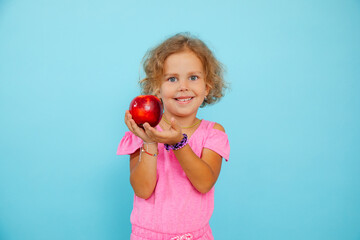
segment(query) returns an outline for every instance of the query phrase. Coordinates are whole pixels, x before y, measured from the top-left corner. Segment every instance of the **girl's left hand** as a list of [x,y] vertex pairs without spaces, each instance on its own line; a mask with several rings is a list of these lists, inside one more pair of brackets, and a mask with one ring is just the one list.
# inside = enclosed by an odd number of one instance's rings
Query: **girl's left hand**
[[147,135],[156,141],[156,142],[170,144],[175,144],[181,141],[183,137],[182,132],[181,126],[178,124],[174,118],[172,118],[171,121],[171,125],[169,129],[161,131],[156,130],[156,129],[150,126],[150,124],[146,123],[143,126]]
[[146,133],[145,130],[139,127],[132,118],[132,116],[129,111],[130,110],[126,110],[125,117],[125,123],[130,131],[136,136],[140,138],[145,142],[150,143],[155,141],[149,137]]

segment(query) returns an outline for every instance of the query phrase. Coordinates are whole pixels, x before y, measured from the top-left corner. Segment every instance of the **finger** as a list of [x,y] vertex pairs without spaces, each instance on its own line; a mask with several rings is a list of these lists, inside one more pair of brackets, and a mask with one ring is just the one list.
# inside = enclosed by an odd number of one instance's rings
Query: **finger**
[[152,138],[155,139],[159,138],[157,136],[157,132],[158,132],[155,128],[151,127],[149,123],[147,123],[147,122],[143,124],[143,126],[147,135]]
[[130,120],[129,121],[130,125],[133,133],[137,136],[140,135],[136,132],[138,132],[138,127],[134,120],[132,119]]
[[133,131],[133,133],[138,136],[139,136],[139,134],[141,130],[140,128],[133,119],[130,119],[129,122]]
[[139,137],[141,138],[146,142],[152,142],[148,139],[152,138],[146,133],[145,127],[144,129],[144,126],[142,127],[140,127],[134,122],[132,125],[134,129],[135,134]]
[[171,118],[171,128],[172,128],[177,132],[181,132],[181,127],[177,122],[175,118]]
[[125,113],[125,118],[128,119],[132,119],[132,116],[129,110],[126,110]]
[[174,130],[171,130],[159,131],[155,128],[154,128],[149,125],[144,124],[144,126],[146,133],[150,137],[157,142],[166,143],[170,140],[168,139],[173,137],[171,136],[174,135]]
[[124,115],[124,121],[127,122],[129,117],[128,116],[128,115],[129,114],[127,110]]
[[133,132],[134,132],[131,122],[132,118],[130,113],[127,111],[126,110],[125,116],[125,120],[124,118],[125,123],[130,131]]
[[126,124],[129,130],[133,133],[134,133],[134,131],[132,127],[130,122],[126,122]]
[[132,118],[131,120],[130,118],[129,123],[131,127],[132,132],[137,136],[140,137],[142,136],[144,132],[143,129],[142,130]]
[[132,116],[128,110],[126,111],[127,113],[127,121],[130,127],[129,129],[136,135],[138,136],[143,132],[142,130],[132,118]]

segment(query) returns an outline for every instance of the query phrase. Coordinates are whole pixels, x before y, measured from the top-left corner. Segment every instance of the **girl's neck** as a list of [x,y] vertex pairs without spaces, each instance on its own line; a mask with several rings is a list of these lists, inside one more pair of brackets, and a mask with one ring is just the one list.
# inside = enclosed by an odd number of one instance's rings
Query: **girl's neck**
[[194,116],[185,117],[169,116],[168,114],[164,113],[162,119],[162,121],[164,121],[166,125],[171,125],[171,118],[173,117],[181,127],[181,128],[185,129],[189,129],[196,126],[200,123],[201,120],[196,117],[196,115]]

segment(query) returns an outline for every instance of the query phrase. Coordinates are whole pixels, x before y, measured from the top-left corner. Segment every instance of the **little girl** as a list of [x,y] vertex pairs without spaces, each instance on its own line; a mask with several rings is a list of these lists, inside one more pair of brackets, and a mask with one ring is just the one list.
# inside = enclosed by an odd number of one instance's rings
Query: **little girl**
[[177,34],[151,50],[145,55],[144,68],[146,76],[140,83],[143,93],[156,95],[163,101],[164,113],[159,125],[153,128],[146,122],[141,129],[135,122],[128,110],[125,114],[125,122],[129,130],[122,139],[117,150],[118,155],[130,154],[130,182],[135,193],[133,209],[131,216],[132,230],[130,240],[160,239],[175,240],[196,239],[207,240],[213,238],[209,223],[214,207],[214,185],[219,175],[223,158],[228,160],[230,149],[227,135],[223,127],[218,123],[197,119],[198,108],[217,102],[222,97],[225,86],[222,67],[205,44],[200,40],[187,34]]

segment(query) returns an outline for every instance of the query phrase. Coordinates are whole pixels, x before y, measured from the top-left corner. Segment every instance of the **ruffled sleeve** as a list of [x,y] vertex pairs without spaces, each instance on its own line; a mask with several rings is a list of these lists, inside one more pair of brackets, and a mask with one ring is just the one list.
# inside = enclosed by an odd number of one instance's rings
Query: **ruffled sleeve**
[[132,132],[128,131],[129,132],[126,132],[124,136],[121,140],[118,146],[117,153],[117,155],[128,155],[133,153],[138,149],[140,148],[143,142],[142,139],[134,135]]
[[224,158],[227,162],[228,161],[230,152],[230,147],[228,137],[226,133],[217,129],[212,129],[211,128],[210,133],[205,142],[204,148],[207,148],[214,151]]

